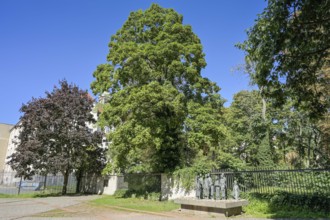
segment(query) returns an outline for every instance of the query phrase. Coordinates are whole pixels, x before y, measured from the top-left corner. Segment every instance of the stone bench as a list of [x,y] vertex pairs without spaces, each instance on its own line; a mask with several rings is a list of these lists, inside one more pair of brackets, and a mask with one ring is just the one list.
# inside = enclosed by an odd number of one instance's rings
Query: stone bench
[[195,214],[213,214],[211,215],[218,214],[228,216],[236,215],[240,215],[242,212],[242,206],[248,205],[248,201],[246,200],[214,200],[204,199],[202,200],[194,198],[182,198],[178,199],[175,199],[174,202],[181,205],[181,211],[187,212]]

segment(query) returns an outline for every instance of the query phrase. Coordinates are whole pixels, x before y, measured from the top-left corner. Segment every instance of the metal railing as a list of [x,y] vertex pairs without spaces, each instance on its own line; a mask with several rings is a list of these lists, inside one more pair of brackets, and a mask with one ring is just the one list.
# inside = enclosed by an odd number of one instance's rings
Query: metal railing
[[330,169],[281,169],[259,168],[254,168],[256,169],[235,171],[227,170],[216,170],[211,173],[213,180],[218,174],[218,176],[223,172],[225,176],[227,181],[227,188],[232,189],[234,180],[237,180],[241,191],[246,192],[269,193],[274,193],[277,191],[283,191],[291,193],[304,195],[317,193],[328,194],[330,195]]
[[[25,180],[21,178],[15,176],[17,172],[0,172],[0,194],[12,194],[41,193],[49,193],[54,194],[62,192],[62,189],[64,180],[64,176],[61,174],[52,175],[54,174],[42,175],[35,175],[30,179]],[[70,174],[69,176],[67,188],[67,193],[76,193],[77,182],[76,178],[74,174]]]

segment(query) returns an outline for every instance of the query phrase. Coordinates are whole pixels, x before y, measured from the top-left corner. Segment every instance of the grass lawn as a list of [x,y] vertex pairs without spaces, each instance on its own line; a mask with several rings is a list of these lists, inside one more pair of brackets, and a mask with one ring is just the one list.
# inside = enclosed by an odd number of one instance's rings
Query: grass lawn
[[36,193],[32,192],[33,193],[26,193],[18,195],[16,194],[1,194],[0,192],[0,198],[32,198],[36,197]]
[[143,211],[158,212],[162,212],[171,211],[179,208],[179,205],[171,201],[152,201],[139,198],[120,198],[113,196],[102,196],[104,197],[94,200],[90,201],[91,204],[96,205],[101,205],[99,206],[106,205],[113,206],[113,208],[119,207],[122,208],[138,210]]
[[[39,191],[32,191],[27,193],[27,192],[19,194],[1,194],[0,192],[0,198],[34,198],[49,197],[62,196],[62,194],[60,193],[55,193]],[[72,193],[67,193],[66,196],[69,196],[76,195],[78,194]]]
[[243,207],[243,211],[245,212],[244,216],[248,217],[263,218],[313,218],[311,219],[318,218],[330,218],[330,213],[327,213],[318,211],[314,211],[310,209],[304,207],[282,206],[277,206],[275,207],[271,205],[266,201],[264,201],[256,199],[251,199],[250,197],[249,201],[249,205],[245,207]]

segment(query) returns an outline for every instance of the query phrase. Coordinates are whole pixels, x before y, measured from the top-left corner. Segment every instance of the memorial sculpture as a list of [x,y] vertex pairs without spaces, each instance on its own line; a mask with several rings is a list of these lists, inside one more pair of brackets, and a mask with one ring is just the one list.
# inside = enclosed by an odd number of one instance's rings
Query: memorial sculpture
[[196,180],[196,198],[198,199],[202,199],[203,182],[203,178],[202,175],[197,175]]
[[211,182],[213,181],[210,181],[209,176],[209,175],[208,173],[204,179],[203,192],[203,197],[204,199],[208,199],[210,198],[210,194]]
[[207,175],[207,176],[209,187],[209,194],[208,198],[210,199],[214,199],[214,186],[213,181],[210,174]]
[[216,200],[220,200],[220,180],[218,175],[216,175],[216,178],[214,183],[215,193],[215,198]]
[[236,179],[234,182],[233,189],[233,196],[235,200],[239,200],[239,192],[240,194],[239,189]]
[[[224,173],[219,174],[215,174],[213,179],[210,174],[204,175],[198,174],[195,179],[196,187],[196,199],[192,199],[189,197],[176,199],[174,202],[181,205],[181,210],[194,213],[196,211],[208,214],[212,213],[216,215],[218,214],[227,216],[238,215],[242,213],[242,206],[248,205],[248,201],[239,199],[239,193],[240,191],[238,185],[237,180],[232,182],[230,178],[228,182],[229,184],[227,186],[227,179]],[[227,199],[227,188],[229,187],[233,189],[231,194],[234,199]],[[203,199],[208,200],[203,202]]]
[[[223,172],[220,176],[216,175],[214,183],[213,181],[210,174],[206,174],[205,176],[199,175],[197,175],[195,183],[196,187],[195,189],[196,191],[196,198],[199,199],[207,199],[226,200],[227,198],[227,180],[224,174]],[[233,196],[237,201],[239,198],[239,190],[236,179],[233,187]]]
[[226,178],[222,172],[220,179],[220,184],[221,198],[219,199],[224,200],[226,199],[226,187],[227,189],[226,182]]

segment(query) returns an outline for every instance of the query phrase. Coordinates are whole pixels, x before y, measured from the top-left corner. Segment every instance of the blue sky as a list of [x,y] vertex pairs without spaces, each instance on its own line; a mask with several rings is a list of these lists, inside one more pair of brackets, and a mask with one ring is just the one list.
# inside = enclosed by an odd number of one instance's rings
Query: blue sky
[[266,4],[264,0],[153,0],[47,0],[0,0],[0,119],[0,123],[16,124],[20,116],[19,110],[22,104],[28,102],[33,97],[43,97],[46,91],[51,91],[58,81],[64,78],[84,89],[90,90],[90,84],[93,80],[92,74],[97,65],[106,62],[109,39],[123,24],[131,12],[140,9],[146,10],[152,3],[156,3],[166,8],[172,8],[184,16],[184,23],[192,26],[193,30],[200,38],[206,55],[207,67],[202,71],[202,75],[216,82],[222,88],[220,95],[229,101],[224,106],[229,106],[234,94],[243,89],[251,89],[248,77],[241,72],[232,72],[231,70],[244,62],[244,53],[233,46],[237,43],[242,42],[246,37],[245,30],[252,26],[259,13],[261,13]]

